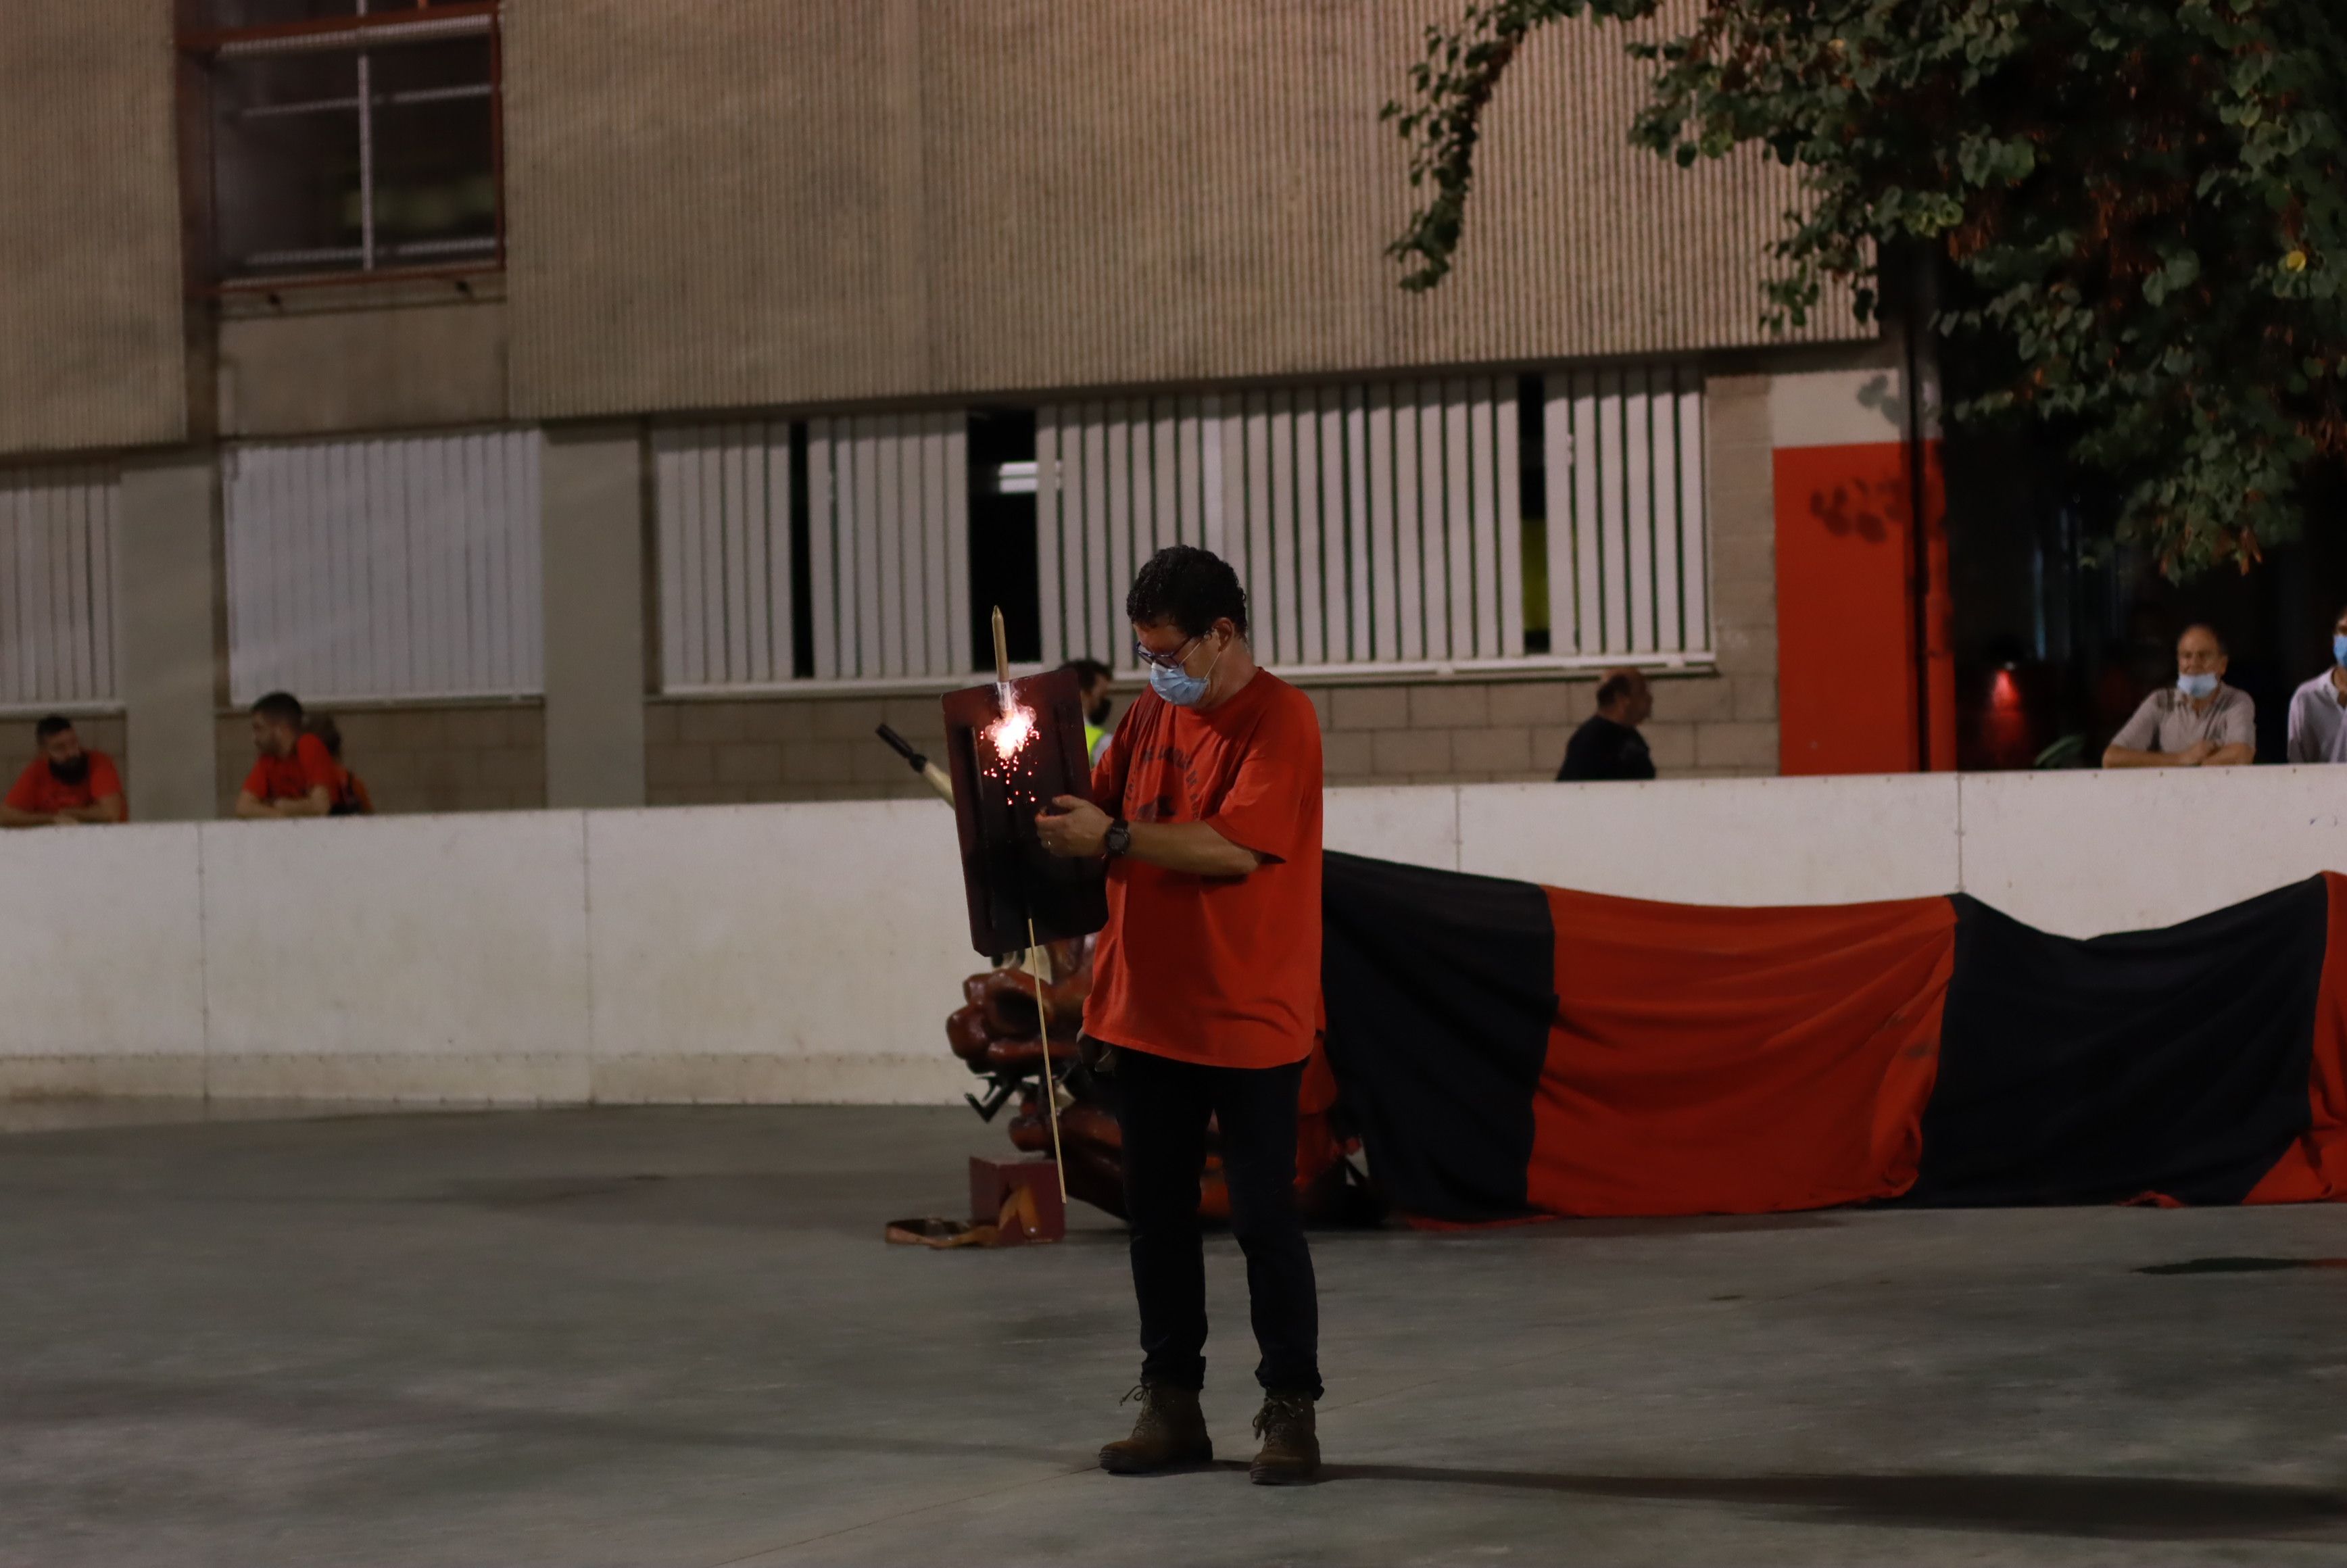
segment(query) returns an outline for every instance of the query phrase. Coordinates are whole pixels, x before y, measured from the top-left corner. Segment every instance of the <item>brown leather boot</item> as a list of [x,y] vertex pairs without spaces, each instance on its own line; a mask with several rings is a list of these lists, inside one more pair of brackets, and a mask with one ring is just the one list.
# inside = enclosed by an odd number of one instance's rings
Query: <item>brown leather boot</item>
[[1161,1383],[1145,1383],[1133,1389],[1121,1403],[1139,1399],[1141,1409],[1130,1437],[1104,1445],[1098,1457],[1101,1468],[1114,1474],[1139,1474],[1181,1466],[1210,1463],[1214,1449],[1200,1407],[1198,1392]]
[[1264,1443],[1250,1468],[1250,1479],[1255,1484],[1276,1485],[1305,1483],[1317,1480],[1320,1464],[1313,1395],[1302,1392],[1268,1392],[1253,1428]]

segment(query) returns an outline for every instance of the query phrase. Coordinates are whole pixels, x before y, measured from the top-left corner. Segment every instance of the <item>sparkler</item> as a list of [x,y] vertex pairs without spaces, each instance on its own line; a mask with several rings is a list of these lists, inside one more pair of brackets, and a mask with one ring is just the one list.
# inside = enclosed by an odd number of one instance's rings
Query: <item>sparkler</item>
[[1007,764],[1025,747],[1037,733],[1036,716],[1032,709],[1022,705],[1013,705],[982,732],[984,740],[993,747],[998,760]]

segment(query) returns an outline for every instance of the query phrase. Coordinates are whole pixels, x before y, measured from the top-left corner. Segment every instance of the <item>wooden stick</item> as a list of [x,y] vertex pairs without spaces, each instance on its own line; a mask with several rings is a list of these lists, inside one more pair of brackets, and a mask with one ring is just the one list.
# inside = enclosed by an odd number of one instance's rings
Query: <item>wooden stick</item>
[[1003,612],[999,605],[992,608],[991,625],[998,685],[1007,687],[1010,682],[1010,664],[1007,650],[1007,640]]
[[1040,1041],[1041,1048],[1042,1089],[1046,1101],[1052,1138],[1055,1170],[1064,1207],[1068,1196],[1056,1105],[1057,1083],[1052,1067],[1049,1034],[1049,1011],[1044,991],[1044,950],[1036,944],[1033,919],[1028,918],[1030,943],[1025,964],[1035,983],[1035,997],[1038,1007]]

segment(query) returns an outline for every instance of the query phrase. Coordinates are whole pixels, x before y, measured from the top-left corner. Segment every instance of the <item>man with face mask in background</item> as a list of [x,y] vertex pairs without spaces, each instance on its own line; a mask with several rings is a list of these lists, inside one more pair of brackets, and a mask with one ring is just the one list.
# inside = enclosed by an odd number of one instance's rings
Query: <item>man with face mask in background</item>
[[2347,723],[2342,723],[2347,713],[2347,610],[2342,610],[2335,621],[2332,640],[2332,664],[2298,688],[2293,694],[2288,715],[2287,761],[2293,764],[2323,764],[2347,762]]
[[1113,676],[1109,665],[1098,660],[1080,657],[1065,661],[1060,668],[1077,673],[1088,761],[1097,766],[1105,750],[1110,735],[1109,721],[1112,707],[1111,691]]
[[2210,626],[2198,622],[2187,627],[2178,641],[2178,682],[2147,697],[2111,742],[2102,757],[2105,768],[2250,764],[2255,756],[2254,702],[2249,694],[2222,682],[2229,661],[2223,643]]
[[71,720],[55,714],[43,718],[35,728],[39,753],[0,802],[0,827],[12,828],[120,823],[128,819],[123,790],[115,763],[103,753],[82,747]]
[[1133,1435],[1102,1448],[1101,1467],[1123,1475],[1208,1462],[1213,1451],[1200,1402],[1207,1328],[1200,1199],[1208,1120],[1216,1121],[1235,1237],[1245,1255],[1263,1396],[1251,1479],[1265,1485],[1309,1481],[1317,1474],[1317,1288],[1294,1194],[1298,1088],[1317,1024],[1321,925],[1322,756],[1317,712],[1306,694],[1257,667],[1249,650],[1247,600],[1231,567],[1206,550],[1179,545],[1159,552],[1137,575],[1125,606],[1151,684],[1125,713],[1092,779],[1095,804],[1063,795],[1037,821],[1040,840],[1055,856],[1107,857],[1109,921],[1099,937],[1083,1034],[1117,1084],[1132,1263],[1144,1356]]

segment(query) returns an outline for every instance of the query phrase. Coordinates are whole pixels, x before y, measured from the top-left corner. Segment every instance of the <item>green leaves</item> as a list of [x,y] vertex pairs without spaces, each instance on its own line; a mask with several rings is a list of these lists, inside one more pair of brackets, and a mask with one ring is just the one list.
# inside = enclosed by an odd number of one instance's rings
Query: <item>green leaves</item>
[[2027,179],[2037,168],[2036,146],[2025,138],[1998,138],[1982,132],[1964,136],[1958,145],[1957,166],[1965,185],[1977,189],[1996,185],[2017,185]]
[[2198,256],[2188,250],[2174,244],[2163,244],[2158,247],[2163,258],[2161,264],[2145,277],[2142,285],[2143,299],[2151,305],[2161,304],[2179,290],[2188,287],[2200,277],[2200,268]]
[[[1655,73],[1631,139],[1686,167],[1755,142],[1801,172],[1808,200],[1785,219],[1762,308],[1771,323],[1802,324],[1832,279],[1854,285],[1862,318],[1874,309],[1873,258],[1884,245],[1924,243],[1967,279],[1970,301],[1935,323],[2002,365],[1995,382],[1956,407],[1958,417],[2061,419],[2079,456],[2106,468],[2126,498],[2122,529],[2152,544],[2171,573],[2247,561],[2300,528],[2299,477],[2308,462],[2347,455],[2347,26],[2332,0],[1709,0],[1686,32],[1632,49]],[[1527,35],[1552,22],[1651,15],[1655,0],[1477,0],[1452,26],[1431,28],[1407,99],[1386,111],[1412,148],[1411,178],[1424,202],[1392,247],[1409,289],[1435,286],[1463,241],[1480,118]]]

